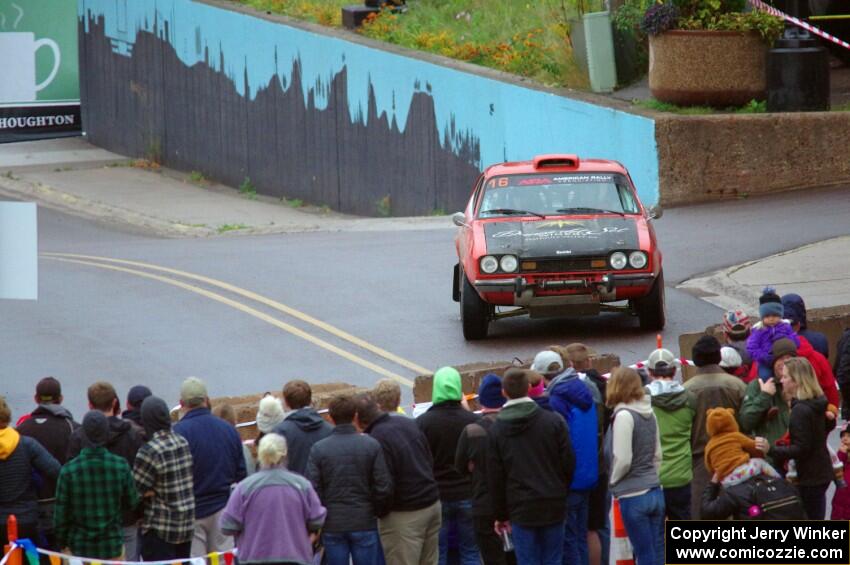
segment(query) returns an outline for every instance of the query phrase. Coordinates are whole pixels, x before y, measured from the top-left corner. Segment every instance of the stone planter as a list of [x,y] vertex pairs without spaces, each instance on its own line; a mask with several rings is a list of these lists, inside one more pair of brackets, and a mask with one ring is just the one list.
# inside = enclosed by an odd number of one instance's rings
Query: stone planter
[[653,96],[659,101],[680,105],[706,105],[718,107],[737,106],[743,105],[754,99],[761,100],[765,99],[766,83],[766,59],[768,46],[757,33],[671,30],[649,38],[649,86]]

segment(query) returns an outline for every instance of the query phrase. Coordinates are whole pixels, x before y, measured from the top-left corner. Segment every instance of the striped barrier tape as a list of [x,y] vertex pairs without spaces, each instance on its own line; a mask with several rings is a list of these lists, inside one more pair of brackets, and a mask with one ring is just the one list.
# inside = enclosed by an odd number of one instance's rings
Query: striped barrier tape
[[180,565],[184,564],[195,565],[233,565],[235,561],[236,549],[224,552],[215,552],[202,557],[198,557],[160,561],[152,561],[138,562],[96,559],[64,554],[35,547],[29,540],[19,540],[10,544],[10,550],[0,561],[0,565],[6,565],[16,548],[24,551],[29,563],[38,565],[39,561],[38,554],[47,556],[51,565],[82,565],[86,564],[97,565]]
[[767,4],[761,0],[748,0],[752,7],[758,10],[781,18],[795,25],[842,47],[850,50],[850,43],[844,41],[832,35],[825,32],[814,26],[795,17],[789,15]]

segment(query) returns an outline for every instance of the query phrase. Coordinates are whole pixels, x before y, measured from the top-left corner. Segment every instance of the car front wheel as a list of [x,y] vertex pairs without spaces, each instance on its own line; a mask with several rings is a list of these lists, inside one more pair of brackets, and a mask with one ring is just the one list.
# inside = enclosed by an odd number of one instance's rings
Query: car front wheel
[[635,309],[638,315],[641,329],[645,330],[658,331],[662,330],[666,324],[664,281],[663,272],[660,272],[654,283],[652,288],[647,296],[640,298],[634,300]]
[[463,272],[461,271],[460,313],[464,338],[467,340],[479,340],[487,337],[491,310],[491,306],[482,300]]

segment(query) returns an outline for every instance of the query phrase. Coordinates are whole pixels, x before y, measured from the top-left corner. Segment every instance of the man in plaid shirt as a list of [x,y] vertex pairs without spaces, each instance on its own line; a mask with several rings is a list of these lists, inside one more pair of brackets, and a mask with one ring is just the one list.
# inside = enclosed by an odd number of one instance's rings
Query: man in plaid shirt
[[121,559],[123,555],[123,540],[122,513],[138,506],[139,498],[129,466],[123,458],[108,452],[104,446],[109,439],[109,425],[105,414],[92,410],[83,418],[82,433],[82,450],[79,456],[65,465],[60,472],[57,485],[54,524],[56,535],[61,547],[69,549],[74,555],[98,559]]
[[153,561],[189,558],[194,529],[195,505],[193,490],[193,462],[188,442],[182,437],[172,431],[169,411],[166,404],[161,398],[150,396],[143,401],[141,408],[141,418],[149,441],[138,451],[134,465],[133,473],[138,490],[143,494],[144,512],[142,527],[141,557],[146,561]]

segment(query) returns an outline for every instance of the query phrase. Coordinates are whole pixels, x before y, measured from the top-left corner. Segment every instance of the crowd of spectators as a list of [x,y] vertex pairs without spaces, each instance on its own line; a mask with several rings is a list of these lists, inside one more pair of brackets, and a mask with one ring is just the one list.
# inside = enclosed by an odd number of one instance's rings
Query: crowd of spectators
[[180,420],[174,423],[166,402],[141,385],[129,389],[123,413],[116,389],[108,382],[94,382],[87,391],[89,409],[79,425],[64,407],[61,383],[51,376],[37,382],[32,412],[14,421],[8,404],[0,396],[0,536],[6,537],[6,517],[16,515],[19,533],[43,548],[99,560],[151,561],[189,559],[238,547],[239,563],[314,563],[318,552],[326,564],[443,564],[454,551],[461,563],[608,565],[610,546],[609,510],[615,498],[638,565],[664,564],[664,519],[753,519],[757,492],[781,492],[783,504],[762,505],[765,517],[825,519],[829,484],[836,483],[831,518],[850,519],[850,495],[846,482],[850,427],[842,429],[837,453],[826,440],[848,408],[840,399],[850,387],[850,329],[838,342],[834,367],[826,361],[827,339],[807,327],[805,307],[797,294],[780,297],[766,288],[755,325],[744,311],[727,312],[723,319],[723,341],[704,334],[689,353],[695,368],[686,380],[681,360],[668,349],[655,349],[638,368],[619,367],[604,377],[592,368],[592,349],[578,343],[539,351],[529,368],[517,367],[481,378],[473,411],[463,393],[461,373],[447,366],[434,373],[431,406],[415,419],[402,413],[400,387],[393,380],[382,380],[369,392],[333,396],[325,417],[315,409],[310,385],[298,379],[285,383],[281,400],[270,394],[260,400],[256,419],[258,434],[252,450],[240,437],[233,408],[224,403],[212,408],[205,382],[189,377],[180,386]]

